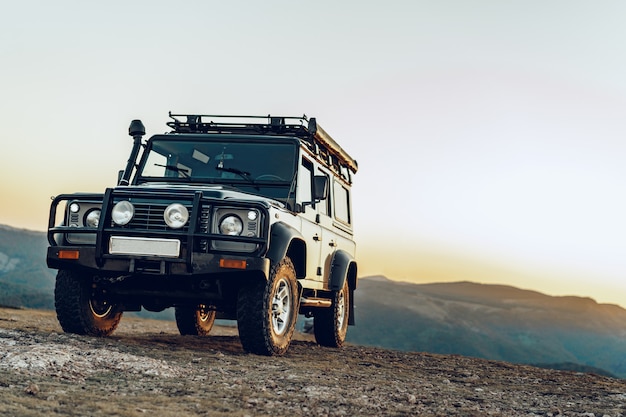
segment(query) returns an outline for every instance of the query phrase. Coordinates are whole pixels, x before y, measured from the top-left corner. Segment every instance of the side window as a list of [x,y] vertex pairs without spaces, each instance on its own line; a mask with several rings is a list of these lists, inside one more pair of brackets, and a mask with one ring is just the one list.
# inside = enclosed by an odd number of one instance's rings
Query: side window
[[303,158],[302,161],[298,176],[298,190],[299,200],[301,203],[308,202],[312,202],[313,172],[313,163]]
[[345,188],[342,184],[335,180],[333,183],[334,207],[334,214],[336,219],[347,224],[351,224],[350,207],[350,197],[349,190]]
[[[332,212],[331,213],[332,203],[332,194],[329,189],[328,195],[326,199],[319,202],[319,213],[330,217]],[[329,175],[318,168],[318,171],[316,175],[323,175],[327,177],[328,179]],[[331,183],[329,178],[329,184]]]

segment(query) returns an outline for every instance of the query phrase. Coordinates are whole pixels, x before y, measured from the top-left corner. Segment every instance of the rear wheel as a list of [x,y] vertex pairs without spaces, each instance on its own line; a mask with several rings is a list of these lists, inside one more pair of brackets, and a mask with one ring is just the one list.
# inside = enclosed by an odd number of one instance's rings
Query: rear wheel
[[189,335],[208,336],[214,324],[216,316],[216,312],[213,310],[209,310],[203,303],[194,307],[184,306],[179,306],[175,307],[175,317],[177,326],[181,335]]
[[287,257],[273,266],[268,280],[254,280],[241,287],[239,291],[237,309],[237,318],[240,340],[245,350],[252,353],[271,356],[284,354],[288,349],[294,332],[299,306],[299,296],[296,278],[295,269],[290,259]]
[[346,337],[349,317],[349,301],[350,294],[347,281],[346,279],[341,290],[332,292],[332,304],[330,308],[325,308],[317,310],[314,315],[314,332],[317,343],[324,346],[335,347],[339,347],[343,346]]
[[84,275],[73,271],[60,270],[57,275],[55,287],[55,306],[58,320],[63,330],[68,333],[96,336],[107,336],[114,332],[120,322],[123,312],[118,305],[108,302],[105,298],[95,296],[93,289],[93,277]]

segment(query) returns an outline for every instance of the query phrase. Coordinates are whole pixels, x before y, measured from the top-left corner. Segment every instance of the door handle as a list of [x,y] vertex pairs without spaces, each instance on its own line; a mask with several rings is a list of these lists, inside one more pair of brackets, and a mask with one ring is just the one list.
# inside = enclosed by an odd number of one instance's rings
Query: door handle
[[329,243],[329,246],[334,247],[338,246],[337,245],[337,243],[333,240],[332,239]]
[[320,238],[318,234],[317,233],[313,236],[313,240],[317,242],[318,241],[320,241]]

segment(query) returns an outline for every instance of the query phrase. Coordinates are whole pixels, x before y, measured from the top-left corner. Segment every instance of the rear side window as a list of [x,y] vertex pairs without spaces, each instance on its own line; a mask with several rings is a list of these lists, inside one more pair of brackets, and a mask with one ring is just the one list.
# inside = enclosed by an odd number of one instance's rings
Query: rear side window
[[334,211],[335,219],[347,224],[351,224],[350,207],[350,195],[349,190],[344,187],[340,182],[334,181],[333,184],[334,206]]

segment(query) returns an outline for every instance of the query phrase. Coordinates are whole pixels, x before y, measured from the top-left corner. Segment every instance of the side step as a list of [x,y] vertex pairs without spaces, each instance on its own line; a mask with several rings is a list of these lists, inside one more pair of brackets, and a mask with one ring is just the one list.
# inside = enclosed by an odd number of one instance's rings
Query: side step
[[328,308],[332,306],[332,301],[328,299],[322,298],[312,298],[302,297],[300,301],[300,307],[309,307]]

